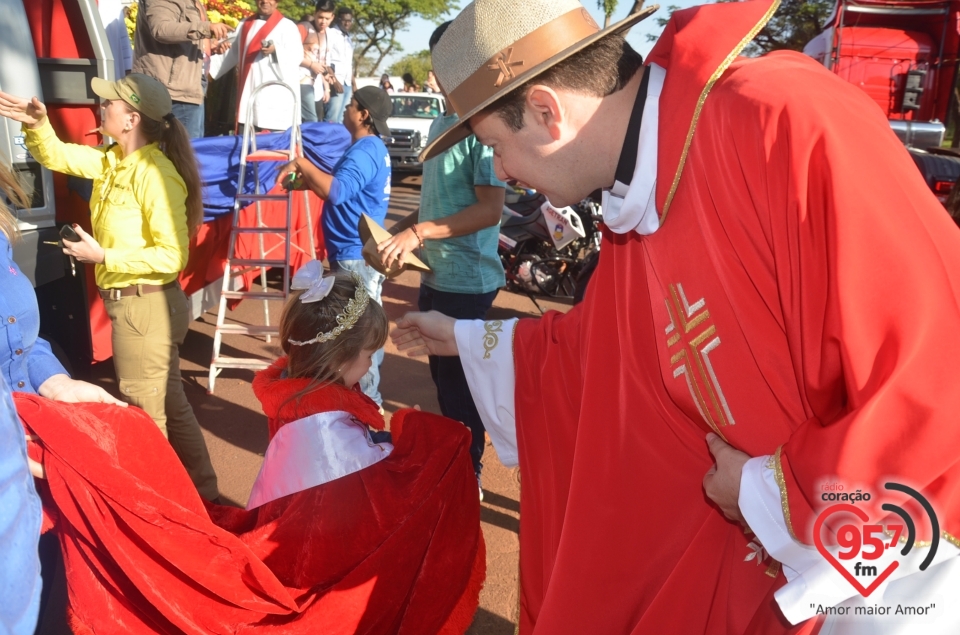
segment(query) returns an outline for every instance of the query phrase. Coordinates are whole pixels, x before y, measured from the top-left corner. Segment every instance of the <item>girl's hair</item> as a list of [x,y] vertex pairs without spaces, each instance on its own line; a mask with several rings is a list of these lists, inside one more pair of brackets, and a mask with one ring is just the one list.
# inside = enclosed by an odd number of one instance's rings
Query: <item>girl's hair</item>
[[0,200],[0,231],[7,237],[8,241],[12,243],[18,239],[20,235],[17,219],[8,206],[7,201],[20,208],[27,208],[30,201],[14,171],[3,162],[0,162],[0,192],[5,200]]
[[194,237],[202,224],[204,215],[202,200],[202,186],[197,163],[188,132],[181,122],[172,115],[168,115],[161,121],[154,120],[139,112],[141,116],[140,128],[145,138],[151,142],[157,142],[166,156],[168,157],[183,180],[187,189],[186,206],[188,231],[190,239]]
[[375,350],[384,346],[388,335],[388,320],[382,307],[371,298],[364,312],[352,327],[330,341],[299,346],[290,343],[291,339],[297,341],[308,341],[323,333],[330,331],[338,325],[337,316],[342,313],[356,292],[357,283],[348,271],[335,273],[336,278],[333,288],[327,297],[317,302],[301,303],[300,298],[304,291],[293,293],[285,306],[280,322],[281,347],[288,357],[287,374],[289,378],[310,378],[314,382],[298,396],[329,383],[342,383],[340,369],[358,357],[363,350]]

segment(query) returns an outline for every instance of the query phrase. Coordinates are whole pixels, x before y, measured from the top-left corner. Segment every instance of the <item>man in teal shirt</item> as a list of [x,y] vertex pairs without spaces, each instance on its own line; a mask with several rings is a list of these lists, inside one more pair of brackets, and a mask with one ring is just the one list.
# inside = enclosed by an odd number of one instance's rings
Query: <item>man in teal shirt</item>
[[[483,146],[471,135],[442,154],[424,163],[419,215],[414,224],[378,246],[386,266],[420,246],[423,259],[432,271],[422,274],[419,301],[420,312],[433,310],[458,319],[483,319],[505,281],[504,273],[497,251],[500,221],[504,202],[506,184],[498,180],[494,174],[492,149]],[[479,486],[484,446],[484,429],[467,384],[459,357],[430,356],[429,363],[442,414],[470,426],[473,436],[471,453]],[[450,112],[439,116],[430,127],[429,138],[433,139],[458,121],[457,114]],[[430,39],[431,51],[449,23],[445,23],[436,29]]]

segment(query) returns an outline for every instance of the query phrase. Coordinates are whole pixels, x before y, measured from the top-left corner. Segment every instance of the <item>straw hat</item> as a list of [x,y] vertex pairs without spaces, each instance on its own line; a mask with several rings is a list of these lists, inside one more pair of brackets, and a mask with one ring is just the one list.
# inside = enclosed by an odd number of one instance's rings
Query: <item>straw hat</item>
[[382,227],[373,219],[363,213],[358,226],[360,237],[363,243],[362,254],[367,264],[388,278],[394,278],[407,268],[427,272],[431,269],[412,253],[404,254],[403,264],[386,269],[383,265],[380,255],[377,249],[378,244],[392,237],[390,233]]
[[433,157],[470,135],[468,120],[506,94],[560,62],[610,34],[620,33],[652,14],[660,5],[651,5],[602,30],[578,0],[474,0],[454,19],[432,52],[433,70],[451,105],[459,117],[459,122],[434,139],[420,155],[421,162]]

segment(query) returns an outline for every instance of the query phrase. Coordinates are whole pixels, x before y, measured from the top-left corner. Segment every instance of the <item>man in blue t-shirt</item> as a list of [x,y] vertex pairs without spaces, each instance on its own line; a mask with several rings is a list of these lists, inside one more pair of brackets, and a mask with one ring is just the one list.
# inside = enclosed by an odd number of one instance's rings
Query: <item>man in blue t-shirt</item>
[[[482,145],[471,135],[440,155],[424,163],[421,193],[421,206],[415,223],[378,246],[386,267],[421,246],[422,258],[432,271],[422,273],[419,301],[420,312],[433,310],[458,319],[484,319],[505,279],[498,253],[499,224],[503,208],[506,184],[497,179],[494,172],[492,150]],[[471,454],[479,486],[485,442],[483,425],[470,392],[459,357],[429,356],[429,362],[442,414],[470,426],[473,436]],[[457,114],[448,112],[437,118],[431,126],[428,138],[433,139],[458,122]],[[431,50],[446,29],[447,23],[439,26],[429,40]]]
[[[334,271],[345,270],[357,273],[364,281],[369,295],[380,304],[384,276],[365,263],[362,254],[363,245],[358,229],[361,214],[367,214],[382,226],[385,220],[389,201],[391,176],[390,157],[381,137],[391,134],[386,121],[392,112],[392,103],[386,92],[376,87],[364,87],[355,92],[344,112],[344,125],[351,134],[353,143],[335,165],[330,175],[303,158],[296,159],[282,169],[277,179],[285,183],[293,173],[297,189],[308,188],[326,202],[322,216],[322,224],[329,262]],[[383,402],[379,390],[379,369],[384,354],[381,348],[375,355],[370,369],[360,382],[363,392],[379,404]]]

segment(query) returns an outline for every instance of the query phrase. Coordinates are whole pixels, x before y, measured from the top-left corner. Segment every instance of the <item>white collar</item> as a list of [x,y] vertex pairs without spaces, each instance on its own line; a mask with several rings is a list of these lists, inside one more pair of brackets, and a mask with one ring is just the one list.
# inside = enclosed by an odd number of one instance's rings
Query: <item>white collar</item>
[[373,443],[365,425],[356,421],[348,412],[333,411],[315,414],[284,425],[271,440],[248,502],[247,509],[253,509],[279,498],[320,485],[359,471],[384,459],[393,451],[393,445],[389,443]]
[[659,100],[665,77],[665,70],[652,62],[649,66],[650,77],[639,135],[637,160],[634,173],[629,186],[617,181],[612,188],[603,190],[602,205],[604,224],[612,231],[621,235],[635,230],[642,235],[650,235],[659,229],[659,214],[656,207],[657,163],[659,106]]

